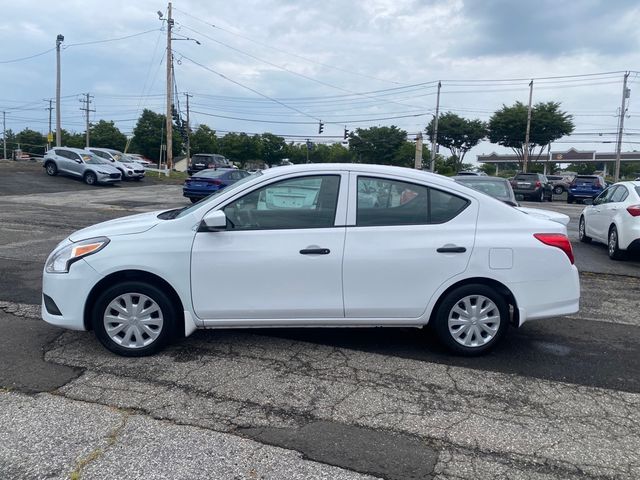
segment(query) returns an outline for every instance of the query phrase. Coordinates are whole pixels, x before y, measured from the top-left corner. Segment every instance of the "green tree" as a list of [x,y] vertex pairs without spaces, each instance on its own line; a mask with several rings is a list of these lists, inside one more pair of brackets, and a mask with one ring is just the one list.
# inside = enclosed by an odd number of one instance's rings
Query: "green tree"
[[[84,148],[86,145],[86,139],[84,134],[75,132],[70,132],[64,129],[61,129],[61,142],[62,146],[74,148]],[[54,135],[54,142],[55,140],[55,133]]]
[[269,133],[265,133],[261,135],[261,150],[263,161],[271,166],[280,162],[285,157],[286,149],[286,142],[282,137]]
[[[549,143],[573,132],[574,126],[572,116],[560,110],[560,102],[539,102],[532,107],[530,129],[529,157],[533,160],[538,160]],[[524,157],[524,149],[527,119],[527,106],[520,102],[516,102],[513,106],[504,106],[493,114],[488,123],[488,138],[492,142],[512,149],[521,161]],[[540,149],[534,157],[535,148]]]
[[282,158],[288,158],[292,163],[297,164],[301,164],[306,163],[307,159],[307,147],[306,143],[298,144],[293,143],[295,142],[291,142],[285,146],[284,157]]
[[210,153],[219,153],[219,143],[215,132],[209,126],[202,124],[190,135],[190,146],[191,154]]
[[[455,158],[454,169],[457,172],[463,170],[463,165],[465,154],[487,136],[487,128],[484,122],[477,119],[473,120],[466,119],[451,112],[448,112],[439,117],[437,139],[437,144],[448,149]],[[426,128],[428,138],[433,141],[435,119],[434,118]]]
[[[165,134],[164,130],[165,122],[165,115],[156,113],[148,109],[144,109],[133,131],[134,135],[132,142],[131,150],[141,154],[153,160],[158,161],[160,152],[160,145],[165,143]],[[173,146],[172,150],[174,157],[181,153],[183,146],[182,139],[177,128],[173,124]]]
[[28,128],[25,128],[16,135],[16,142],[20,144],[22,151],[26,153],[33,154],[42,155],[46,149],[46,138],[41,133]]
[[399,165],[395,162],[405,162],[397,157],[399,149],[406,143],[407,132],[395,126],[388,127],[372,127],[368,129],[357,129],[349,135],[349,149],[354,152],[355,161],[362,163],[393,165]]
[[329,146],[329,163],[351,163],[354,161],[354,157],[353,153],[346,147],[340,143],[334,143]]
[[243,169],[247,162],[253,160],[258,160],[261,155],[262,144],[259,136],[250,136],[245,133],[228,133],[219,140],[220,150],[229,160],[240,163]]
[[90,142],[91,146],[102,148],[110,148],[121,151],[124,151],[127,141],[126,135],[125,135],[114,125],[116,124],[112,121],[101,120],[91,126],[89,130],[90,136]]

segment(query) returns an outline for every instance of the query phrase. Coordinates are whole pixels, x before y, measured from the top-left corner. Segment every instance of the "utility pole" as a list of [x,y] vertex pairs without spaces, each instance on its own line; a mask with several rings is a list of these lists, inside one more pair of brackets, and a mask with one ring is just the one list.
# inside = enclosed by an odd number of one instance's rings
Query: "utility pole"
[[86,148],[90,147],[90,135],[89,131],[90,127],[90,112],[95,112],[95,109],[90,109],[91,98],[94,98],[89,94],[91,93],[87,93],[83,95],[85,95],[85,99],[80,102],[84,102],[85,106],[79,109],[85,112],[86,120]]
[[416,137],[415,161],[414,166],[415,169],[422,169],[422,161],[423,141],[423,137],[422,132],[419,132]]
[[61,122],[60,99],[61,77],[60,47],[62,42],[64,41],[64,37],[62,34],[58,34],[56,40],[56,58],[57,62],[56,81],[56,146],[58,147],[62,146],[61,144],[62,140],[61,135]]
[[186,132],[186,154],[187,162],[190,163],[190,121],[189,98],[194,96],[188,93],[185,93],[186,101],[186,129],[185,134]]
[[166,158],[166,168],[168,169],[167,176],[173,167],[172,141],[173,126],[172,115],[173,110],[172,93],[173,58],[171,42],[172,38],[172,28],[174,22],[172,18],[172,5],[170,1],[168,4],[167,29],[167,42],[166,61],[167,65],[166,74]]
[[7,160],[7,153],[6,134],[6,113],[4,110],[3,113],[3,158]]
[[624,119],[626,112],[626,102],[630,95],[630,89],[627,88],[627,81],[629,76],[629,72],[625,72],[624,77],[619,122],[619,128],[616,149],[616,153],[615,170],[614,181],[619,182],[620,168],[621,151],[622,145],[622,140],[624,125]]
[[441,92],[441,83],[439,80],[438,85],[437,92],[436,109],[434,121],[434,125],[432,142],[431,157],[431,163],[430,168],[431,172],[435,172],[435,163],[437,143],[438,124],[439,116],[440,90]]
[[525,137],[525,141],[523,155],[523,172],[525,173],[527,172],[527,168],[529,153],[530,124],[531,124],[532,99],[533,85],[533,78],[529,85],[530,89],[527,116],[527,120]]
[[52,114],[53,108],[52,104],[53,100],[49,98],[48,103],[49,101],[49,107],[45,109],[49,111],[49,117],[47,139],[47,150],[51,150],[51,142],[53,141],[52,126]]

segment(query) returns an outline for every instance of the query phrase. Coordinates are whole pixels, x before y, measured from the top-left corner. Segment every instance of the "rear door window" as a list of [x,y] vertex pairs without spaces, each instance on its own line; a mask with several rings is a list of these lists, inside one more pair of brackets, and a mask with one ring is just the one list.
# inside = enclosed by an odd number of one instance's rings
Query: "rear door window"
[[628,192],[625,186],[621,185],[619,185],[614,192],[611,197],[610,202],[620,202],[624,201],[627,197],[628,196]]

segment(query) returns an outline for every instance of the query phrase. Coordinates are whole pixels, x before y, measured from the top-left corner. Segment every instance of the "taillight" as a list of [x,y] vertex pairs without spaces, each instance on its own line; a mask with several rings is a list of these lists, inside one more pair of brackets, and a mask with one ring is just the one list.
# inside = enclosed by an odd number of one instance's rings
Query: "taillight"
[[594,185],[597,188],[601,188],[601,185],[599,181],[596,181]]
[[557,233],[538,233],[533,236],[543,243],[550,246],[556,247],[562,250],[567,256],[572,264],[574,264],[574,257],[571,243],[566,235]]
[[626,210],[634,217],[636,217],[640,216],[640,205],[630,205],[632,206],[628,206]]
[[210,183],[213,183],[215,185],[220,185],[223,183],[220,180],[216,179],[215,179]]
[[540,186],[542,185],[540,181],[536,181],[536,185],[535,183],[536,188],[542,187]]

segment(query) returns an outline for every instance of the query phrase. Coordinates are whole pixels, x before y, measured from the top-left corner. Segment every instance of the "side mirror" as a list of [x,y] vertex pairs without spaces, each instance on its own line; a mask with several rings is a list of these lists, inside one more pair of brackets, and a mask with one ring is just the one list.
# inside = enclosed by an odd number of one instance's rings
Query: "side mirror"
[[79,164],[81,164],[84,162],[80,159],[76,159],[75,161]]
[[593,205],[595,204],[593,199],[591,198],[587,198],[582,202],[586,205]]
[[203,231],[217,231],[226,229],[227,220],[225,213],[221,210],[214,210],[206,213],[203,217],[201,227],[204,227]]

